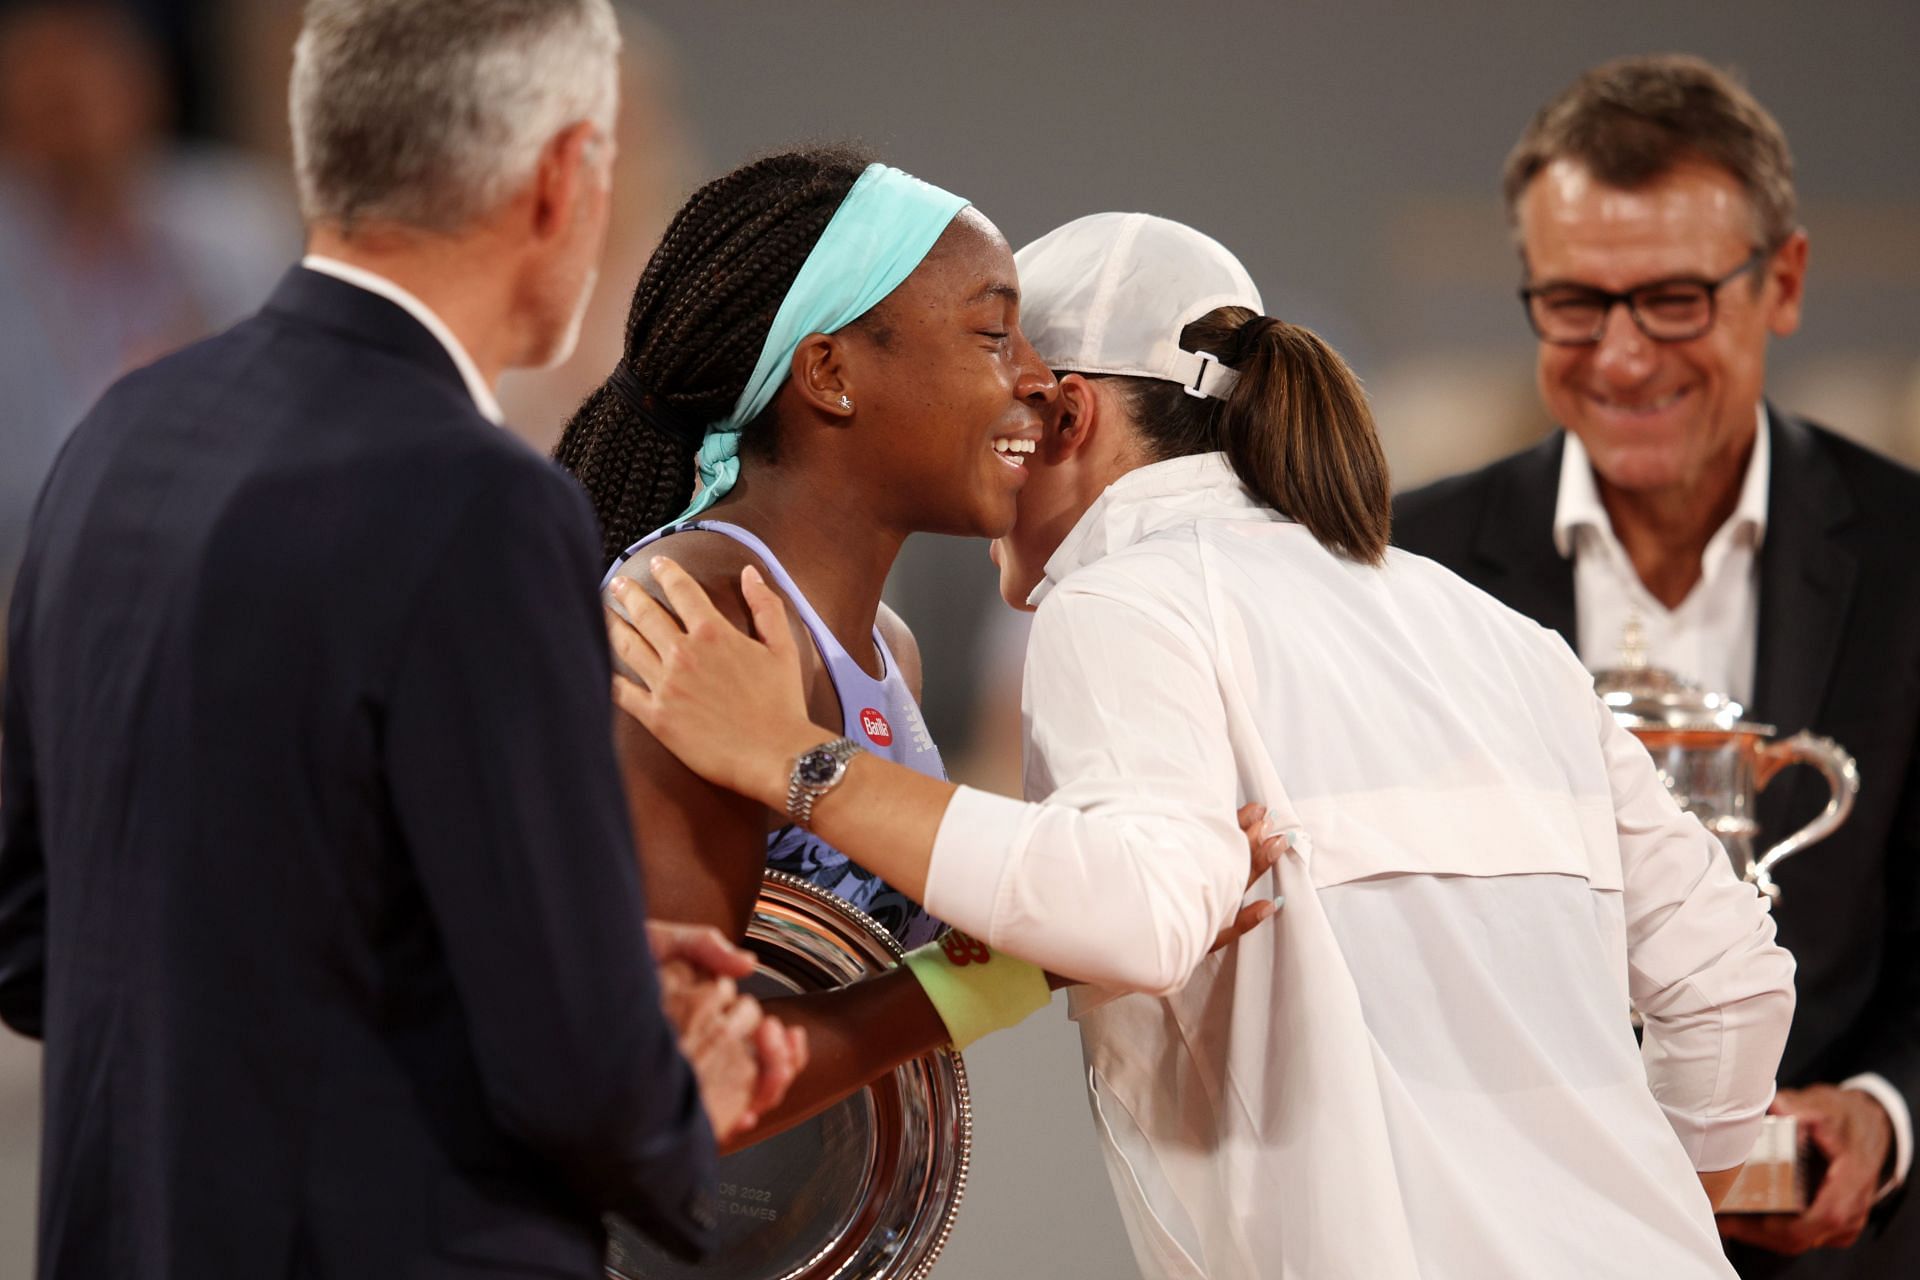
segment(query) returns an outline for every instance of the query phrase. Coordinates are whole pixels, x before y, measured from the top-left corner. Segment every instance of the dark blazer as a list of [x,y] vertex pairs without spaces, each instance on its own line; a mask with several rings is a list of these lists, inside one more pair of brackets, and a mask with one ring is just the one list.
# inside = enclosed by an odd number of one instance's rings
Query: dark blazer
[[75,431],[41,493],[11,611],[0,801],[0,1018],[46,1043],[40,1277],[299,1278],[601,1276],[601,1211],[620,1211],[682,1251],[699,1245],[712,1223],[704,1194],[715,1154],[694,1081],[663,1015],[643,932],[643,899],[609,733],[609,665],[596,597],[597,533],[575,484],[477,412],[446,349],[398,306],[333,278],[295,268],[255,318],[117,383]]
[[[1879,1072],[1920,1112],[1920,688],[1920,475],[1814,424],[1769,407],[1771,459],[1767,525],[1759,556],[1759,635],[1752,717],[1789,734],[1806,728],[1836,739],[1858,759],[1863,787],[1850,821],[1829,839],[1781,865],[1775,874],[1784,895],[1776,913],[1779,939],[1798,959],[1798,1008],[1779,1073],[1783,1086],[1836,1083],[1861,1072]],[[1404,494],[1395,503],[1395,542],[1439,561],[1491,594],[1575,642],[1573,563],[1558,554],[1551,535],[1564,436],[1558,432],[1535,447],[1485,468]],[[1854,1250],[1811,1254],[1797,1262],[1744,1251],[1737,1260],[1745,1275],[1890,1277],[1920,1273],[1920,1199],[1901,1192]],[[1812,769],[1783,772],[1761,795],[1762,838],[1781,838],[1820,811],[1827,789]]]

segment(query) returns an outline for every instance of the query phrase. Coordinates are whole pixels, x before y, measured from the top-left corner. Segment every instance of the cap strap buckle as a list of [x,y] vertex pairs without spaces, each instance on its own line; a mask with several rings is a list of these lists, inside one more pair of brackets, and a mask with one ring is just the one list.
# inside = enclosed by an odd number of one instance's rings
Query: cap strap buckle
[[1183,390],[1186,395],[1196,398],[1225,398],[1238,378],[1238,374],[1222,364],[1217,355],[1208,351],[1188,351],[1183,349],[1178,354],[1179,363],[1187,364],[1192,371],[1191,379],[1183,382]]

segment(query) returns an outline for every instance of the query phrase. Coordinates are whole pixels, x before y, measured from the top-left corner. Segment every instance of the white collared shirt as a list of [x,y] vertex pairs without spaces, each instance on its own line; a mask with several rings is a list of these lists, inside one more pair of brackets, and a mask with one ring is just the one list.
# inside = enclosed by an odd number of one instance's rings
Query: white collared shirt
[[1696,681],[1709,690],[1749,705],[1753,694],[1758,616],[1758,552],[1766,530],[1771,451],[1765,409],[1760,407],[1757,434],[1735,510],[1709,540],[1702,557],[1702,576],[1679,606],[1669,609],[1642,584],[1604,509],[1586,450],[1570,432],[1566,437],[1553,528],[1554,542],[1562,557],[1573,556],[1578,652],[1590,671],[1620,666],[1623,639],[1630,624],[1638,623],[1649,663]]
[[440,343],[454,363],[478,411],[492,424],[504,424],[504,415],[495,395],[464,345],[438,315],[415,295],[396,283],[372,271],[319,254],[307,254],[300,263],[304,268],[338,279],[393,302],[420,323]]
[[[941,823],[926,891],[930,909],[999,947],[1111,987],[1161,983],[1159,996],[1076,988],[1097,1122],[1134,1251],[1148,1276],[1238,1280],[1283,1276],[1732,1277],[1696,1173],[1744,1160],[1768,1103],[1792,1008],[1791,958],[1774,943],[1771,916],[1696,820],[1677,809],[1639,744],[1613,721],[1563,642],[1429,561],[1394,550],[1380,569],[1343,560],[1245,492],[1221,454],[1159,462],[1126,475],[1089,509],[1048,564],[1026,666],[1028,805],[961,789]],[[1205,948],[1240,903],[1247,854],[1229,815],[1249,800],[1295,834],[1272,879],[1285,904],[1278,917],[1217,954]],[[1628,1025],[1629,1002],[1648,1018],[1644,1058]]]
[[[1630,624],[1637,624],[1648,662],[1750,706],[1757,660],[1760,548],[1766,533],[1771,468],[1769,419],[1764,403],[1757,408],[1757,434],[1735,510],[1709,540],[1703,553],[1701,578],[1678,607],[1669,610],[1642,584],[1601,503],[1589,456],[1576,436],[1566,434],[1553,529],[1554,542],[1562,557],[1573,556],[1578,652],[1591,671],[1621,666],[1622,641]],[[1911,1108],[1893,1084],[1878,1073],[1863,1073],[1841,1083],[1873,1096],[1888,1114],[1893,1131],[1894,1169],[1879,1193],[1883,1199],[1907,1179],[1914,1155]]]

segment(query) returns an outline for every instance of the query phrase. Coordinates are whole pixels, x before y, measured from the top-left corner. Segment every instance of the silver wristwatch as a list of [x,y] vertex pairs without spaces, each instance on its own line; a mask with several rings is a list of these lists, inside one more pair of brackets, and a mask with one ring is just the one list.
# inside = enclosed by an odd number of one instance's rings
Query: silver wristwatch
[[811,829],[811,815],[816,801],[841,782],[852,758],[864,750],[852,738],[842,736],[806,751],[796,758],[790,775],[786,806],[788,817],[802,828]]

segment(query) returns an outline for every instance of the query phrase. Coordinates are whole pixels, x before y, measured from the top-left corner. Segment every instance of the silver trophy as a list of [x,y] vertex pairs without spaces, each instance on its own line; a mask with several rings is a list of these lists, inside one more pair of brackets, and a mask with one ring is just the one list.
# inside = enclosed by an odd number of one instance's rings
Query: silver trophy
[[[696,1265],[677,1261],[619,1220],[609,1220],[608,1276],[621,1280],[920,1280],[928,1274],[948,1238],[965,1186],[971,1147],[971,1106],[964,1066],[957,1051],[942,1049],[915,1059],[811,1119],[719,1162],[719,1241],[707,1261]],[[740,987],[761,998],[836,988],[894,966],[902,950],[882,926],[843,900],[795,876],[769,871],[745,940],[759,967]]]
[[[1854,758],[1832,739],[1805,732],[1775,742],[1775,727],[1746,720],[1743,705],[1684,680],[1673,673],[1646,664],[1637,626],[1629,625],[1619,667],[1597,673],[1594,686],[1617,720],[1646,746],[1674,798],[1720,840],[1742,876],[1777,904],[1781,894],[1770,873],[1779,863],[1827,837],[1847,820],[1859,791],[1860,779]],[[1816,767],[1830,786],[1829,802],[1811,822],[1760,852],[1754,851],[1759,828],[1755,815],[1756,795],[1783,769],[1796,763]]]

